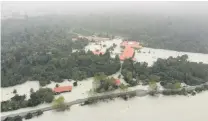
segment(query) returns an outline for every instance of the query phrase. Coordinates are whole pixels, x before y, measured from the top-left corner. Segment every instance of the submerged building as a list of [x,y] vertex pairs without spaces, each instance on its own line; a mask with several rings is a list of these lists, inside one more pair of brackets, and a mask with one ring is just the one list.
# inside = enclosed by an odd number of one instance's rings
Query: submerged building
[[134,49],[132,47],[126,46],[128,47],[125,47],[124,51],[120,56],[120,60],[122,60],[122,61],[126,59],[131,58],[134,56]]
[[131,58],[135,61],[137,59],[133,58],[134,56],[135,50],[133,49],[139,49],[143,47],[138,43],[140,42],[132,41],[124,41],[119,45],[122,47],[124,47],[124,51],[123,52],[120,56],[120,60],[123,61],[126,59]]
[[61,87],[57,87],[52,90],[57,94],[65,92],[71,92],[72,90],[72,86],[59,86]]
[[139,42],[133,41],[123,41],[121,44],[121,46],[125,47],[129,46],[127,47],[131,47],[137,49],[142,48],[142,47]]
[[96,51],[92,51],[94,55],[103,55],[105,53],[98,50],[94,50]]

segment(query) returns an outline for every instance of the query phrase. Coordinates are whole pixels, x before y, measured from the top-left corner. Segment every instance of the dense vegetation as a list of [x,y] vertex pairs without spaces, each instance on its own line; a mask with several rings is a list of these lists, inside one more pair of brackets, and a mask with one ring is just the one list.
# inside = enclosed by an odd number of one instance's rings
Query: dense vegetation
[[[107,52],[103,55],[98,56],[94,55],[90,52],[86,52],[82,49],[88,44],[88,41],[84,39],[79,39],[76,41],[72,41],[72,38],[77,36],[74,34],[72,34],[70,28],[66,22],[61,22],[56,19],[53,21],[46,21],[50,18],[45,17],[48,19],[35,18],[26,20],[8,20],[2,21],[2,66],[1,70],[2,80],[2,86],[5,87],[11,86],[23,83],[27,80],[38,80],[42,86],[46,85],[51,81],[55,81],[59,82],[63,79],[68,79],[81,80],[87,77],[92,77],[96,73],[103,72],[107,75],[113,74],[118,71],[120,67],[120,63],[118,57],[115,59],[110,59],[110,54],[111,53]],[[80,51],[73,53],[72,52],[73,49],[79,49]]]
[[93,86],[93,91],[97,92],[98,93],[106,92],[107,91],[111,91],[116,89],[120,86],[116,85],[115,80],[115,78],[111,77],[109,77],[103,73],[98,73],[100,74],[96,74],[94,77]]
[[69,108],[66,104],[65,102],[65,98],[62,96],[59,97],[53,101],[53,108],[57,111],[64,111],[68,109]]
[[188,57],[187,55],[182,55],[184,56],[179,56],[175,58],[171,57],[170,57],[166,59],[159,59],[154,63],[152,67],[148,67],[147,63],[144,63],[134,62],[130,59],[124,61],[122,68],[122,74],[127,83],[128,83],[132,86],[139,84],[137,83],[141,83],[145,85],[152,81],[159,82],[160,82],[160,84],[166,88],[172,89],[180,87],[180,83],[184,83],[188,85],[198,85],[204,83],[208,81],[208,66],[207,64],[192,62],[187,61]]
[[29,107],[33,107],[45,102],[47,103],[51,103],[52,102],[54,98],[54,94],[52,90],[48,88],[42,88],[37,91],[30,94],[30,99],[28,100],[26,100],[26,96],[24,95],[19,95],[17,94],[9,100],[1,102],[1,111],[3,112],[7,111],[16,110],[22,108]]
[[8,117],[2,121],[22,121],[23,120],[21,116],[16,116],[14,117]]
[[196,16],[191,16],[187,15],[185,16],[177,15],[147,14],[110,14],[106,15],[92,15],[81,17],[81,18],[78,24],[80,28],[84,28],[93,32],[108,33],[119,35],[125,37],[130,40],[136,40],[143,43],[146,46],[157,48],[168,49],[180,51],[193,52],[208,53],[208,40],[207,42],[208,34],[208,25],[205,23],[208,21],[208,17],[200,15]]
[[[186,51],[208,53],[207,36],[207,24],[203,24],[206,20],[195,18],[190,19],[189,17],[185,18],[177,16],[172,16],[166,17],[159,15],[143,16],[145,15],[116,15],[114,16],[109,14],[100,16],[96,15],[84,16],[51,16],[37,17],[22,19],[10,19],[2,21],[2,69],[1,67],[2,83],[3,87],[11,86],[25,82],[27,80],[39,80],[40,84],[43,86],[52,81],[50,80],[59,82],[63,79],[70,79],[81,80],[87,77],[91,77],[100,72],[103,72],[107,75],[113,74],[119,70],[120,64],[118,57],[111,59],[109,52],[103,55],[96,56],[89,52],[84,52],[83,49],[88,43],[88,41],[84,39],[78,39],[76,42],[71,39],[77,36],[75,33],[84,33],[87,35],[91,35],[96,31],[98,36],[111,36],[109,33],[126,36],[128,38],[132,40],[138,40],[142,42],[146,45],[152,47]],[[149,80],[153,79],[161,82],[162,85],[168,88],[173,87],[179,82],[183,82],[189,85],[194,85],[204,83],[207,79],[207,65],[201,63],[199,64],[183,60],[183,57],[164,59],[159,59],[152,68],[148,67],[146,63],[134,63],[126,61],[124,63],[122,73],[129,84],[133,86],[138,84],[142,80],[143,84],[148,84]],[[81,50],[72,54],[72,49],[79,49]]]

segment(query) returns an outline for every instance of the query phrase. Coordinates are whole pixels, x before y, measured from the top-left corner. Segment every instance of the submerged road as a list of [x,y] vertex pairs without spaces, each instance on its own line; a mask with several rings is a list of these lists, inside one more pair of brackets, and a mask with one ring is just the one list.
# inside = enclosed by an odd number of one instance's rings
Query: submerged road
[[[121,96],[123,96],[127,94],[136,94],[136,96],[143,96],[148,95],[149,92],[146,90],[138,90],[140,89],[136,90],[123,92],[119,92],[115,93],[116,92],[111,92],[103,94],[101,94],[97,96],[88,97],[88,98],[79,99],[69,102],[66,103],[69,107],[76,104],[81,104],[90,99],[105,99]],[[37,109],[27,111],[13,114],[6,115],[1,117],[1,120],[3,120],[8,117],[20,116],[23,117],[27,115],[27,113],[35,113],[39,110],[43,111],[43,112],[51,110],[53,110],[53,107],[51,106],[48,106],[44,107]]]
[[[102,94],[101,94],[94,96],[81,99],[79,99],[69,102],[66,103],[69,107],[76,104],[81,104],[91,99],[105,99],[112,98],[120,96],[131,95],[131,94],[135,95],[139,97],[148,95],[150,91],[146,90],[137,89],[137,90],[130,91],[116,92],[109,92]],[[3,120],[8,117],[11,117],[18,116],[18,115],[23,117],[28,113],[34,113],[38,111],[39,110],[43,111],[43,112],[51,110],[53,110],[52,106],[50,106],[52,105],[48,106],[37,109],[27,111],[13,114],[6,115],[1,117],[1,120]],[[193,90],[198,87],[201,87],[205,85],[208,85],[208,82],[205,83],[200,85],[195,86],[185,87],[186,90],[189,91]],[[182,89],[177,89],[173,91],[178,91]],[[158,91],[158,93],[162,93],[162,91]]]

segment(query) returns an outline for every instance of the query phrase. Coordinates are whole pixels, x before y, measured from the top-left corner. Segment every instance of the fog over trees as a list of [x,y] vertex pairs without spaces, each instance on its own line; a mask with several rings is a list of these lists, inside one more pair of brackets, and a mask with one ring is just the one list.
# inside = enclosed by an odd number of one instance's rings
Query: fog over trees
[[[88,43],[88,41],[72,41],[72,38],[77,36],[72,33],[74,31],[81,34],[108,33],[111,35],[119,35],[129,40],[135,40],[140,42],[145,46],[155,48],[169,49],[173,50],[193,52],[208,53],[208,23],[208,4],[205,2],[80,2],[22,2],[3,2],[2,9],[2,56],[2,66],[1,70],[2,80],[2,86],[6,87],[22,83],[28,80],[39,80],[42,86],[48,84],[51,80],[59,82],[63,79],[70,78],[77,80],[81,80],[87,77],[93,76],[99,72],[103,72],[107,75],[113,74],[119,70],[120,66],[118,57],[114,59],[110,59],[110,53],[108,52],[104,55],[100,56],[96,56],[89,52],[85,52],[82,50]],[[73,53],[72,53],[72,49],[78,49],[82,51]]]
[[60,23],[65,27],[71,27],[74,29],[85,29],[92,32],[106,32],[117,35],[120,35],[132,40],[137,40],[141,42],[150,47],[193,52],[208,53],[208,40],[207,42],[208,28],[207,22],[208,20],[208,2],[17,2],[4,2],[2,6],[2,15],[3,19],[9,18],[9,17],[26,19],[32,19],[31,17],[37,16],[33,19],[33,23],[36,20],[53,21],[52,25]]

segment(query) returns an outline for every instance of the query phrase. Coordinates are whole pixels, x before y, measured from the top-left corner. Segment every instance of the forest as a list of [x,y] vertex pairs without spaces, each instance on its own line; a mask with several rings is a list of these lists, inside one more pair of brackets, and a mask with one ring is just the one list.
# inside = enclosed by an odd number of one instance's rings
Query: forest
[[[178,15],[146,14],[136,14],[132,13],[126,14],[118,14],[111,13],[107,14],[72,15],[57,15],[49,16],[51,15],[44,16],[30,17],[23,19],[10,19],[2,21],[2,40],[3,40],[14,35],[10,35],[11,32],[16,35],[20,34],[21,35],[19,30],[24,31],[31,34],[42,33],[41,36],[45,36],[36,41],[46,40],[44,39],[50,39],[54,36],[59,40],[66,40],[69,38],[68,33],[71,31],[85,35],[93,35],[91,34],[100,35],[114,35],[121,36],[127,39],[131,40],[135,40],[141,42],[145,46],[154,48],[167,49],[179,51],[193,52],[204,53],[208,53],[208,43],[207,39],[208,31],[208,24],[207,26],[208,17],[200,15],[196,16],[186,15],[187,16]],[[49,33],[53,31],[57,31],[55,35]],[[28,27],[33,28],[29,33]],[[37,39],[35,35],[30,39]],[[15,37],[12,38],[16,41]]]
[[[78,36],[73,32],[89,34],[106,35],[121,35],[127,39],[139,41],[146,46],[157,48],[171,49],[181,51],[197,52],[208,53],[207,32],[207,24],[203,24],[206,18],[203,20],[197,18],[186,21],[189,17],[185,18],[181,17],[168,17],[157,15],[146,16],[142,15],[105,15],[92,15],[94,14],[86,16],[77,16],[73,15],[57,16],[43,16],[31,17],[23,19],[12,19],[2,20],[2,51],[1,59],[2,63],[1,70],[2,87],[12,86],[23,83],[28,80],[38,80],[41,86],[48,84],[52,80],[60,83],[64,79],[68,79],[81,80],[87,77],[91,77],[100,72],[104,72],[105,75],[110,75],[116,73],[120,68],[120,62],[118,56],[114,59],[110,57],[110,52],[108,51],[103,55],[94,55],[90,52],[85,52],[83,48],[90,42],[84,39],[80,39],[76,41],[72,41],[72,38]],[[173,83],[183,80],[184,83],[191,85],[201,84],[207,80],[207,65],[201,63],[199,64],[191,62],[183,61],[174,58],[170,58],[166,60],[159,58],[152,68],[147,67],[147,63],[136,63],[130,66],[125,61],[124,63],[122,72],[128,82],[132,85],[136,85],[137,81],[133,81],[130,79],[136,77],[137,73],[139,74],[139,79],[146,80],[151,74],[155,78],[160,78],[162,85],[169,86],[168,82]],[[135,64],[136,71],[131,70]],[[73,53],[71,51],[76,49],[80,50]],[[148,82],[144,80],[144,84]]]
[[148,63],[133,62],[131,59],[125,60],[122,66],[122,72],[121,72],[124,77],[125,81],[130,84],[128,85],[134,86],[138,85],[140,83],[144,85],[146,85],[150,83],[151,82],[160,82],[160,84],[164,87],[168,89],[171,89],[180,88],[180,84],[183,83],[191,86],[196,85],[202,84],[206,82],[208,82],[208,64],[207,64],[192,62],[187,61],[188,57],[187,55],[183,55],[175,58],[174,58],[170,56],[169,58],[165,59],[159,59],[154,63],[152,67],[148,67]]
[[[70,28],[64,26],[63,22],[58,24],[56,23],[38,20],[30,19],[32,20],[21,20],[12,22],[14,20],[3,21],[2,32],[2,69],[1,67],[2,82],[1,86],[4,87],[12,86],[23,83],[28,80],[39,80],[41,87],[53,81],[60,82],[64,79],[68,79],[81,80],[90,77],[94,76],[96,73],[103,72],[107,75],[115,74],[120,68],[120,62],[118,56],[114,59],[110,57],[110,52],[108,51],[103,55],[94,55],[91,51],[85,52],[84,47],[88,44],[88,40],[84,39],[80,39],[76,41],[72,41],[72,38],[77,36],[74,34],[72,34]],[[73,53],[72,52],[73,49],[77,49],[80,50]]]
[[208,40],[207,42],[208,34],[208,25],[205,23],[208,21],[208,17],[199,15],[197,16],[185,15],[187,16],[176,15],[172,15],[150,14],[121,14],[111,14],[105,15],[107,14],[100,15],[92,14],[88,16],[80,17],[76,17],[80,20],[76,23],[79,25],[80,31],[84,33],[83,30],[89,30],[84,32],[96,32],[105,33],[117,35],[124,37],[129,40],[133,40],[141,42],[145,46],[153,48],[167,49],[172,50],[190,52],[204,53],[208,53]]

